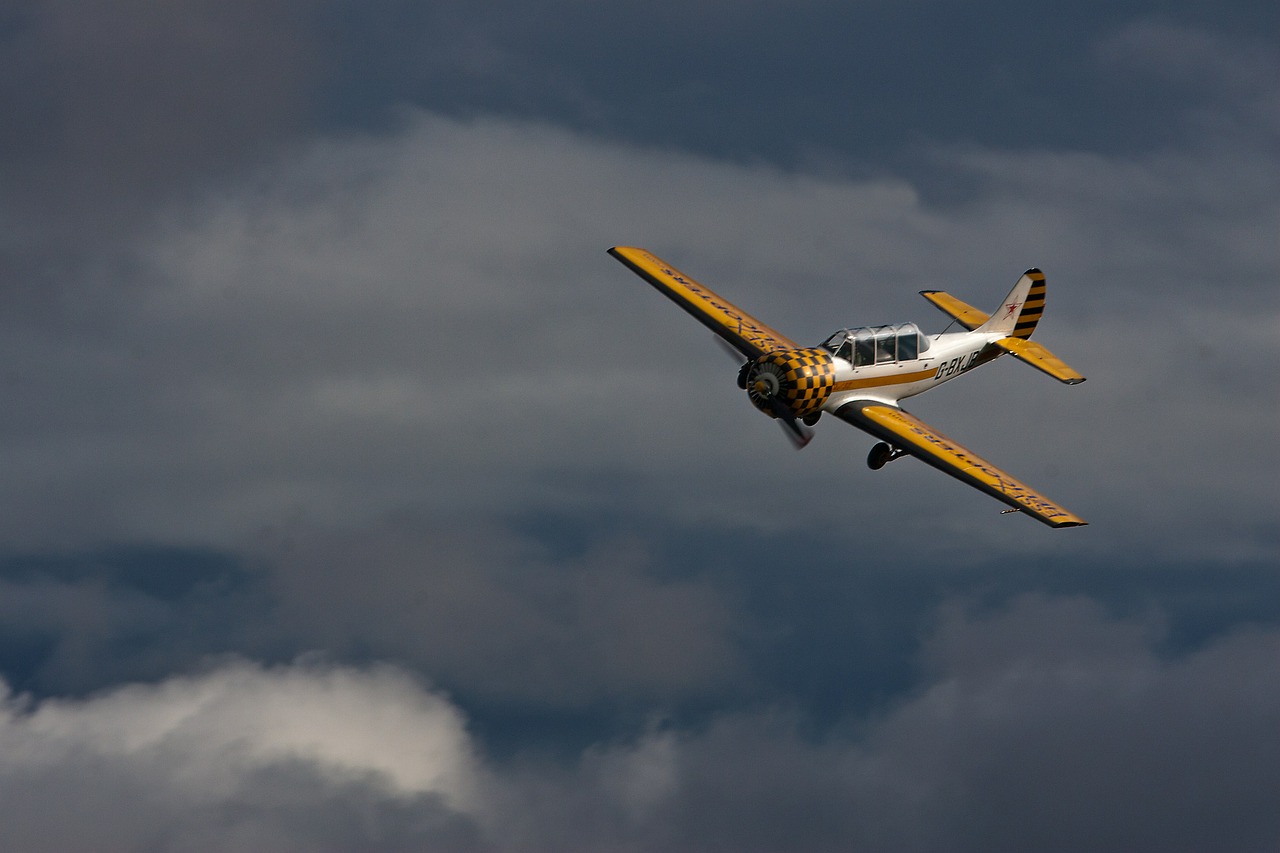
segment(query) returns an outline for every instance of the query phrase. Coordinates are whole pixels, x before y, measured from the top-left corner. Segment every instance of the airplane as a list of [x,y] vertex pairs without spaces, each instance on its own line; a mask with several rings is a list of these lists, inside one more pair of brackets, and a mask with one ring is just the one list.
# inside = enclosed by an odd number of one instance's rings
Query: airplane
[[1004,513],[1022,512],[1054,528],[1084,526],[1087,522],[992,465],[902,409],[901,402],[1008,354],[1067,384],[1079,384],[1086,379],[1030,336],[1042,315],[1046,289],[1044,273],[1032,268],[1022,275],[996,312],[987,314],[940,290],[920,291],[922,295],[966,331],[924,335],[914,323],[839,329],[817,347],[804,347],[773,330],[663,260],[641,248],[616,246],[609,253],[726,341],[743,359],[736,382],[757,409],[777,420],[798,449],[810,443],[813,427],[825,412],[880,439],[867,456],[872,470],[908,454],[1011,506]]

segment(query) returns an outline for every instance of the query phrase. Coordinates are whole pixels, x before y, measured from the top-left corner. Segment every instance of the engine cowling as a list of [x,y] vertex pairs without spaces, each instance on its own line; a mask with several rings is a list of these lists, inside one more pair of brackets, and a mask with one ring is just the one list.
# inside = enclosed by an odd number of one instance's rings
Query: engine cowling
[[749,364],[745,376],[746,389],[752,404],[763,412],[775,418],[783,416],[784,412],[777,404],[781,403],[793,418],[802,418],[820,411],[833,389],[835,381],[835,367],[831,355],[823,348],[804,348],[771,352],[759,357]]

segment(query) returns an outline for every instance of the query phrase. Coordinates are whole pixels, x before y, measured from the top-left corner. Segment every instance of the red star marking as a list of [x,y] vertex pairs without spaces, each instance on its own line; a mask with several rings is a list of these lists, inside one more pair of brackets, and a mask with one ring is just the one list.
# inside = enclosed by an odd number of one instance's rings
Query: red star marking
[[1016,311],[1020,304],[1021,303],[1011,303],[1006,306],[1006,317],[1014,316],[1015,311]]

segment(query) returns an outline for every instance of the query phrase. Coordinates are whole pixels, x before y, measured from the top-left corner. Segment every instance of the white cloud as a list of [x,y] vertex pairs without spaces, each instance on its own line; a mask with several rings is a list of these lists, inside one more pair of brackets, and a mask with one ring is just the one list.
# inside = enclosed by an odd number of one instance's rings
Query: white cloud
[[[229,662],[198,676],[174,677],[158,684],[125,686],[85,699],[47,699],[40,702],[9,696],[0,715],[0,800],[6,804],[0,846],[22,850],[127,849],[253,850],[257,841],[275,849],[350,849],[354,839],[375,840],[395,816],[376,807],[380,800],[438,817],[452,833],[471,823],[479,806],[480,769],[460,713],[446,700],[420,686],[403,673],[387,668],[360,670],[314,664],[267,669],[245,662]],[[334,837],[315,831],[327,821]],[[324,808],[338,804],[326,820]]]
[[267,669],[238,661],[195,677],[176,677],[157,685],[125,686],[86,700],[46,700],[25,712],[21,698],[10,698],[5,723],[8,767],[33,767],[70,752],[88,750],[108,761],[159,763],[182,794],[197,800],[227,797],[247,772],[270,764],[297,761],[339,778],[373,777],[397,795],[439,794],[450,806],[464,810],[474,806],[475,766],[461,716],[447,701],[422,689],[402,673],[387,669],[364,672],[322,665]]

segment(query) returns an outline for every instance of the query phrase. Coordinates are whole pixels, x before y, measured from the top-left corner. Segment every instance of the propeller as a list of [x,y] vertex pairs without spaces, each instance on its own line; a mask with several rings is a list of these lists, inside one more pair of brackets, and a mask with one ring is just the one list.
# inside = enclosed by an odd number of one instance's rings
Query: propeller
[[758,371],[753,378],[748,393],[756,403],[767,409],[778,421],[783,430],[796,449],[803,449],[812,439],[814,434],[812,430],[798,421],[793,412],[780,394],[780,386],[776,374],[766,371]]
[[726,355],[740,365],[736,381],[738,387],[743,390],[747,390],[747,376],[753,362],[729,342],[720,336],[714,336],[714,339]]
[[754,361],[750,359],[743,361],[744,354],[722,337],[715,335],[715,340],[730,357],[741,364],[737,379],[738,387],[747,391],[754,401],[764,404],[776,418],[787,437],[796,449],[803,449],[814,438],[814,432],[796,418],[793,411],[779,394],[780,387],[776,375],[765,373],[758,374],[748,388],[749,378]]
[[790,408],[779,400],[774,400],[774,409],[778,414],[778,421],[784,432],[797,450],[803,449],[814,438],[814,431],[796,419]]
[[744,353],[724,338],[718,335],[713,335],[716,342],[728,356],[736,361],[741,361],[744,357]]

